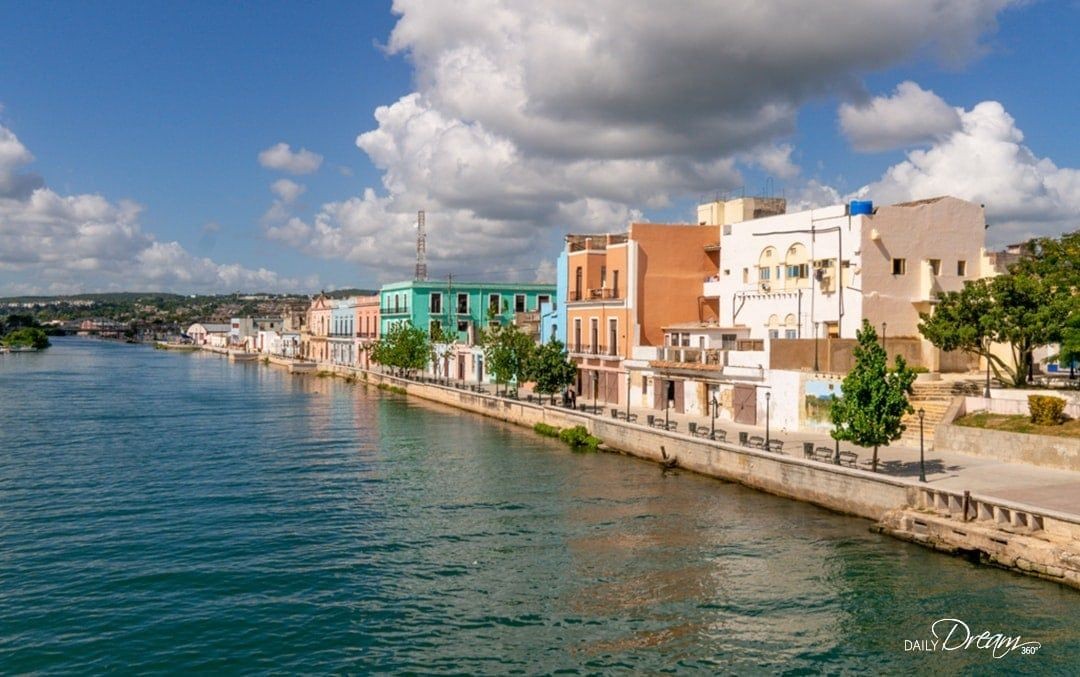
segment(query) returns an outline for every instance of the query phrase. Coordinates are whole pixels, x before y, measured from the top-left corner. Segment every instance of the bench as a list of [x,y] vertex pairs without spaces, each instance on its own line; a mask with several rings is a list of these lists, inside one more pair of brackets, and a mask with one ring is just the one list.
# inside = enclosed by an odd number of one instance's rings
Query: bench
[[707,439],[711,438],[710,430],[710,426],[701,425],[691,422],[689,424],[690,432],[693,436]]
[[638,419],[638,415],[635,413],[631,413],[627,415],[626,420],[629,422],[636,422]]
[[762,449],[764,448],[765,442],[764,438],[760,436],[752,436],[748,438],[746,445],[751,448]]
[[840,451],[840,464],[845,465],[854,468],[856,468],[858,455],[853,452],[847,451]]
[[723,442],[726,441],[726,431],[721,429],[716,429],[713,434],[711,438],[715,441],[719,441]]
[[820,446],[814,450],[813,457],[817,461],[829,463],[833,462],[835,453],[833,449],[828,447]]
[[770,439],[768,443],[768,451],[780,454],[784,453],[783,452],[783,441],[778,439]]

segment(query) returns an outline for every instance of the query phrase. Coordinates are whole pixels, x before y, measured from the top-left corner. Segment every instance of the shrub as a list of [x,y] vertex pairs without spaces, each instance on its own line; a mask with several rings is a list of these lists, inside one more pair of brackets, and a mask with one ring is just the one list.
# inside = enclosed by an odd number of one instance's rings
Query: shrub
[[1063,414],[1066,401],[1055,396],[1029,395],[1028,400],[1031,417],[1031,422],[1038,425],[1060,425],[1063,421]]
[[559,437],[560,435],[561,429],[544,423],[536,423],[533,428],[536,433],[544,436],[553,437]]
[[601,443],[600,439],[589,434],[585,427],[581,425],[562,430],[559,434],[559,439],[573,448],[578,449],[587,449],[591,451],[596,451]]
[[921,365],[910,367],[910,371],[917,374],[930,373],[929,368]]

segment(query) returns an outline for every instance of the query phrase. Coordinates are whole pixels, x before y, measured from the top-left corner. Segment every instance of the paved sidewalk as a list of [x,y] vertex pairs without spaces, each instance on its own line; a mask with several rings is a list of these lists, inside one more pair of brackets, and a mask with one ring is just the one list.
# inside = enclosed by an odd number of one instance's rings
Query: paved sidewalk
[[[960,492],[968,490],[973,493],[1080,516],[1080,472],[1053,469],[1018,463],[1009,463],[989,458],[929,450],[924,453],[927,484]],[[878,473],[917,480],[919,473],[919,447],[889,445],[878,449]],[[783,440],[783,454],[803,458],[803,441],[835,449],[835,442],[827,433],[795,432],[772,428],[769,438]],[[738,444],[739,432],[747,432],[749,436],[765,436],[765,427],[745,425],[717,419],[715,428],[726,432],[728,442]],[[669,420],[678,422],[678,432],[687,433],[689,421],[708,429],[711,418],[676,413],[669,410]],[[858,453],[858,468],[871,470],[872,450],[841,442],[840,450]],[[631,413],[637,414],[639,424],[644,426],[649,414],[663,421],[664,411],[631,407]],[[599,414],[610,417],[613,406],[601,404]],[[584,402],[579,397],[578,406],[585,404],[592,412],[592,401]],[[624,406],[615,408],[625,412]]]

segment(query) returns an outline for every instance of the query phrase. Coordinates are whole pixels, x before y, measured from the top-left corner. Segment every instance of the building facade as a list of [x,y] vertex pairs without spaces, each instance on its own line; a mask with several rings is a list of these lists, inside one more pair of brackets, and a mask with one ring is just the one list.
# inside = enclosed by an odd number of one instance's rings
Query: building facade
[[356,336],[355,324],[356,320],[356,296],[331,302],[330,319],[330,327],[327,342],[329,353],[329,361],[334,364],[341,365],[355,366]]
[[328,341],[330,330],[331,300],[321,294],[313,299],[307,311],[306,327],[301,333],[301,358],[321,362],[328,361],[329,357]]

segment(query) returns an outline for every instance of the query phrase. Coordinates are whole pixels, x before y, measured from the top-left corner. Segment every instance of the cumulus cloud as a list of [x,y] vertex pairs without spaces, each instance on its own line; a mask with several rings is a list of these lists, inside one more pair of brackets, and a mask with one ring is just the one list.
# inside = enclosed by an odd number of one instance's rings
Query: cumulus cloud
[[893,95],[875,97],[864,105],[844,104],[839,108],[839,118],[841,130],[857,151],[880,151],[926,143],[959,129],[961,125],[960,113],[931,91],[922,89],[917,83],[906,81],[898,85]]
[[1057,235],[1065,230],[1080,228],[1080,169],[1058,167],[1051,159],[1038,156],[1023,144],[1023,133],[998,101],[985,101],[968,110],[960,110],[961,128],[946,136],[928,149],[908,152],[906,160],[889,168],[879,180],[861,188],[856,194],[870,197],[879,202],[890,203],[948,194],[985,205],[991,228],[987,237],[998,245],[1036,235]]
[[293,203],[307,188],[288,179],[280,179],[271,184],[271,191],[283,202],[289,204]]
[[755,166],[779,178],[792,178],[799,170],[783,138],[794,130],[797,107],[813,97],[862,91],[858,74],[930,52],[948,63],[961,63],[979,52],[979,42],[1008,1],[823,4],[810,13],[796,0],[776,0],[734,5],[703,0],[661,4],[645,0],[599,0],[590,3],[475,0],[453,4],[397,0],[392,10],[400,16],[387,45],[388,52],[406,55],[414,65],[417,90],[375,110],[376,128],[359,135],[356,143],[382,173],[382,194],[368,189],[361,196],[327,204],[311,219],[280,215],[265,222],[268,236],[319,256],[340,257],[372,267],[383,277],[405,274],[411,268],[415,211],[427,208],[431,263],[458,271],[478,256],[515,268],[535,262],[537,250],[555,251],[567,230],[620,230],[643,209],[665,208],[679,198],[742,185],[741,166]]
[[159,242],[139,225],[140,205],[126,199],[114,203],[101,196],[88,194],[62,195],[44,186],[40,177],[18,171],[34,159],[10,129],[0,126],[0,289],[7,292],[68,293],[79,291],[135,289],[141,290],[208,291],[307,289],[317,286],[317,280],[292,280],[263,269],[251,270],[235,264],[221,265],[207,258],[190,255],[178,242]]
[[280,142],[258,153],[258,160],[263,167],[291,173],[295,175],[309,174],[318,170],[323,161],[323,156],[303,148],[294,153],[288,143]]

